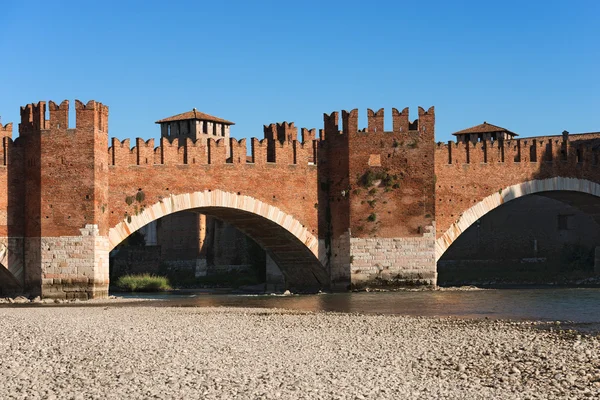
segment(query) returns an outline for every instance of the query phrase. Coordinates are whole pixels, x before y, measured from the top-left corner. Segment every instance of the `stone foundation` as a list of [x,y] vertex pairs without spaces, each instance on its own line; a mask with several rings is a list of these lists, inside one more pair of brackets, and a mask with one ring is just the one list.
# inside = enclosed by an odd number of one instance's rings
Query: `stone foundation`
[[351,254],[350,256],[351,247],[350,240],[350,233],[346,233],[331,241],[330,256],[330,260],[329,264],[330,268],[330,281],[331,289],[335,291],[342,291],[350,288],[351,278]]
[[107,297],[109,280],[109,242],[107,237],[99,235],[97,225],[87,225],[81,231],[81,236],[46,237],[38,238],[26,238],[25,247],[25,263],[34,269],[36,265],[41,265],[41,297],[46,298],[59,298],[66,299],[75,298],[86,299]]
[[399,286],[422,285],[435,285],[437,280],[435,256],[435,226],[425,227],[425,233],[420,237],[396,238],[350,238],[351,282],[353,288],[359,288],[369,286]]

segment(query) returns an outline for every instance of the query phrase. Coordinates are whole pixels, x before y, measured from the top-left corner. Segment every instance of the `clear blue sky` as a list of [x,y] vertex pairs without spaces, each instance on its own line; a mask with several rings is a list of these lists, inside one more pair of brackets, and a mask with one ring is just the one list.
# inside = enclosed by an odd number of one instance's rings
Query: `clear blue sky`
[[99,1],[1,1],[0,5],[0,94],[1,121],[18,123],[20,105],[41,100],[98,100],[110,106],[110,135],[120,138],[159,137],[159,128],[153,121],[194,108],[236,122],[231,134],[237,137],[262,137],[262,124],[294,120],[299,127],[322,127],[322,113],[358,107],[361,127],[366,126],[366,109],[386,108],[386,128],[391,128],[391,108],[411,107],[411,119],[416,118],[416,106],[436,106],[436,140],[449,140],[451,132],[487,121],[525,135],[557,134],[565,129],[571,132],[600,131],[600,1],[383,1],[379,2],[325,1]]

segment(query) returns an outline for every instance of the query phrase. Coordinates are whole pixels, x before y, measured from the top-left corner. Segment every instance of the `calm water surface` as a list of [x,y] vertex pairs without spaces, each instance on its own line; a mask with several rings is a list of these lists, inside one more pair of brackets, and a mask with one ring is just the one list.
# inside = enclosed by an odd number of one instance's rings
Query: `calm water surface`
[[407,292],[345,293],[310,295],[277,296],[269,295],[224,295],[188,292],[179,294],[139,294],[122,296],[129,298],[149,298],[154,300],[150,304],[160,306],[203,307],[211,306],[280,308],[296,310],[350,312],[429,316],[450,316],[470,318],[497,318],[570,321],[577,323],[591,323],[600,327],[600,288],[579,288],[545,289],[494,289],[470,291],[429,291]]

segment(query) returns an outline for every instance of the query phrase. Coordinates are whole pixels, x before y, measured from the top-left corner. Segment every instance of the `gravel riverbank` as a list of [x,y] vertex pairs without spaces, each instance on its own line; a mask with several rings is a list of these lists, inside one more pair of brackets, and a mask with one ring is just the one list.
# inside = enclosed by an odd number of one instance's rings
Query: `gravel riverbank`
[[267,309],[107,307],[56,307],[52,306],[0,308],[0,399],[140,399],[144,398],[178,399],[255,399],[259,398],[306,399],[433,399],[567,399],[600,398],[600,338],[536,329],[527,323],[411,317],[299,312]]

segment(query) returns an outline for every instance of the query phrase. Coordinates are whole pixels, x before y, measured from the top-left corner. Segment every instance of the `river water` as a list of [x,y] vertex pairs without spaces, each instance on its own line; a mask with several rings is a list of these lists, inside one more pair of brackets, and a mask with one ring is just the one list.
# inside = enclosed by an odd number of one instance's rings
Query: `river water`
[[493,289],[462,291],[458,290],[436,291],[409,291],[366,293],[367,292],[284,296],[278,295],[254,295],[212,294],[200,292],[186,292],[178,294],[136,294],[118,295],[128,298],[148,298],[153,300],[145,305],[191,307],[260,307],[312,311],[328,311],[358,313],[372,313],[423,316],[451,316],[463,318],[482,318],[553,321],[566,321],[582,325],[588,325],[596,330],[600,327],[600,288],[544,288],[542,289]]

